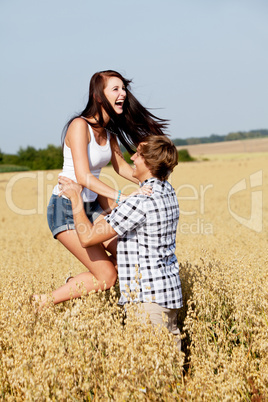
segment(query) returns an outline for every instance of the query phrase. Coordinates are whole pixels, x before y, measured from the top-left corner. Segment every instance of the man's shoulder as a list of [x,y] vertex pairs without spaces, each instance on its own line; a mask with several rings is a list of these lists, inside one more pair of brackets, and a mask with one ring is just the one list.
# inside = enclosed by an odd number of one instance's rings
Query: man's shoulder
[[155,179],[147,184],[152,186],[153,191],[151,195],[139,194],[134,195],[129,197],[120,203],[118,208],[137,208],[142,209],[144,212],[151,208],[151,206],[164,201],[166,197],[168,198],[172,195],[176,196],[175,191],[171,185],[168,181],[160,181],[159,179]]
[[119,207],[122,206],[129,206],[133,205],[133,206],[137,205],[141,205],[145,200],[146,196],[142,194],[135,194],[130,196],[121,202],[119,203]]
[[153,194],[157,197],[164,197],[168,195],[175,195],[175,191],[171,184],[167,181],[163,181],[157,180],[153,185]]

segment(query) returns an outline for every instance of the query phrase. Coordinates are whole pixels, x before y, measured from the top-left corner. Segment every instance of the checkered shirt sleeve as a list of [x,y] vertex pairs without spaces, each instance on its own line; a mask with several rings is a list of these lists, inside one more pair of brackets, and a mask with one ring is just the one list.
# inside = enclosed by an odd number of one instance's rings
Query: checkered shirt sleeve
[[105,217],[106,220],[113,228],[118,234],[119,236],[123,236],[127,233],[135,229],[145,221],[146,217],[145,213],[143,209],[143,201],[146,196],[142,195],[138,195],[130,197],[119,204],[120,205],[113,210],[110,215]]

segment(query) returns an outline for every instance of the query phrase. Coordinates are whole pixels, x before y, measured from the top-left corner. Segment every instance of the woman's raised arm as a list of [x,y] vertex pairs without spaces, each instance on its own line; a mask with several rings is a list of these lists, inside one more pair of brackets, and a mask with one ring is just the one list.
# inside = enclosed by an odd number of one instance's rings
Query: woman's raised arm
[[111,160],[114,170],[121,176],[137,184],[139,183],[137,179],[132,176],[133,170],[131,166],[126,162],[124,158],[121,150],[118,144],[116,137],[113,134],[111,137],[111,144],[112,156]]

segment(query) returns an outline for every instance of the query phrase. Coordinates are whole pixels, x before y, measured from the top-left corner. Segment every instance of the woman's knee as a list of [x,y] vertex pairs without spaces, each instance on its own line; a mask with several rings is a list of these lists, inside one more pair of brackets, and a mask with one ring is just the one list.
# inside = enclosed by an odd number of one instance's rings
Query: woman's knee
[[113,265],[113,269],[111,266],[111,269],[100,272],[98,274],[94,274],[94,276],[96,279],[101,285],[103,289],[108,289],[113,286],[115,285],[117,278],[117,272],[114,266]]
[[114,268],[113,271],[108,274],[110,275],[107,275],[104,279],[105,284],[106,288],[107,289],[108,289],[115,285],[117,278],[117,272]]

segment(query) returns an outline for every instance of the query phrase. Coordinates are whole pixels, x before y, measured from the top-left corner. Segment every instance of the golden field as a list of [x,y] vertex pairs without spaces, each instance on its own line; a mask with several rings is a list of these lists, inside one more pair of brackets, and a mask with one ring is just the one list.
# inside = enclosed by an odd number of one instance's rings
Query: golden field
[[[84,400],[139,401],[202,401],[266,401],[268,397],[268,152],[257,156],[253,153],[222,159],[178,164],[170,179],[179,199],[181,214],[178,230],[176,254],[181,266],[181,278],[184,297],[184,307],[180,313],[179,324],[183,337],[183,353],[179,355],[170,335],[163,330],[160,335],[149,326],[140,328],[133,318],[122,326],[122,312],[117,305],[118,289],[96,294],[35,312],[28,300],[32,292],[48,292],[62,284],[68,275],[81,272],[84,268],[51,235],[46,222],[46,206],[54,185],[57,181],[58,171],[12,173],[1,173],[0,178],[1,203],[0,218],[1,225],[0,328],[0,398],[9,401],[79,401]],[[131,186],[108,167],[103,170],[102,179],[111,185],[129,192]]]
[[259,138],[243,140],[227,141],[211,143],[205,143],[183,146],[177,146],[178,150],[185,148],[187,148],[191,155],[200,158],[204,158],[208,157],[209,159],[230,158],[244,158],[246,155],[252,157],[258,157],[268,152],[268,137]]

